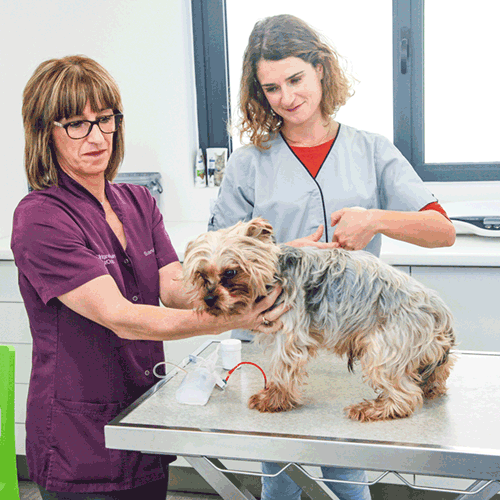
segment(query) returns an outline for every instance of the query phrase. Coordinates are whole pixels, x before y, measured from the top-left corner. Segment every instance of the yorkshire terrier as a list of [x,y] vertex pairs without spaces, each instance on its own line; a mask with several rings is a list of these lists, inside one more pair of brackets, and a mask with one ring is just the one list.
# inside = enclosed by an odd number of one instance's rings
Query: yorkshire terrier
[[306,364],[321,348],[347,358],[350,372],[356,360],[360,364],[364,379],[378,394],[374,400],[360,402],[346,408],[349,418],[365,422],[407,417],[423,404],[424,398],[431,399],[446,393],[446,380],[455,361],[455,355],[449,352],[455,344],[451,312],[439,296],[405,273],[394,268],[365,251],[348,251],[341,249],[321,250],[311,247],[298,248],[275,244],[272,227],[265,219],[257,218],[219,231],[204,233],[188,245],[183,266],[185,283],[190,290],[197,309],[218,316],[235,314],[267,294],[278,284],[283,290],[275,304],[284,303],[292,307],[281,316],[282,328],[275,334],[256,333],[256,341],[268,344],[271,349],[271,367],[268,386],[250,398],[249,407],[264,412],[287,411],[301,404],[301,387],[306,376]]

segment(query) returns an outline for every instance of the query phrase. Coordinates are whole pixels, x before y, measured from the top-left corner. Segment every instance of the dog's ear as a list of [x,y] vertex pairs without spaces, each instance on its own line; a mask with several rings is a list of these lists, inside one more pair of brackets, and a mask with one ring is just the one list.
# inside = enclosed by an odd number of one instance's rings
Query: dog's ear
[[266,220],[260,217],[250,220],[247,224],[246,231],[245,235],[249,237],[256,238],[266,243],[274,243],[273,228],[271,224]]

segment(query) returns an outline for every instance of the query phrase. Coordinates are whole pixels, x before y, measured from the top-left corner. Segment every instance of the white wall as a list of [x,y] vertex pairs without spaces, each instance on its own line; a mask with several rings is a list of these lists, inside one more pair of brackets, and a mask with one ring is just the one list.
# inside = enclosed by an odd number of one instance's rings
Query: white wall
[[16,205],[27,192],[23,161],[24,140],[21,115],[22,90],[38,64],[47,59],[78,53],[92,57],[104,66],[118,82],[122,95],[126,120],[126,155],[121,171],[160,171],[163,178],[162,212],[166,221],[207,221],[209,214],[209,199],[216,195],[213,189],[196,190],[193,186],[193,168],[197,142],[197,125],[190,0],[89,0],[81,1],[53,0],[46,2],[20,0],[0,0],[0,33],[0,95],[2,112],[0,142],[1,155],[0,166],[0,237],[10,236],[12,215]]

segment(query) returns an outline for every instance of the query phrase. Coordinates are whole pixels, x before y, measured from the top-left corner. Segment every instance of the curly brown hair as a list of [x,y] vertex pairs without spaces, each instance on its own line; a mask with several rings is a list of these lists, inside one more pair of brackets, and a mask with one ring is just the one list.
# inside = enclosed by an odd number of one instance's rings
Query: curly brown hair
[[341,57],[326,39],[304,21],[292,15],[277,15],[258,21],[252,30],[244,55],[240,91],[239,110],[242,116],[238,124],[241,140],[247,133],[251,143],[261,149],[269,148],[264,143],[278,134],[283,124],[283,119],[272,110],[257,78],[257,66],[260,60],[276,61],[290,57],[297,57],[315,67],[321,64],[323,68],[321,111],[325,118],[335,115],[338,110],[354,93],[351,80],[341,66]]
[[[23,95],[22,113],[25,133],[25,168],[28,181],[32,189],[39,190],[58,184],[58,168],[52,140],[53,122],[81,114],[89,101],[93,112],[97,113],[102,109],[113,109],[113,113],[122,113],[122,102],[117,84],[105,69],[95,61],[82,55],[75,55],[57,59],[47,60],[39,65],[25,87]],[[116,176],[124,155],[124,130],[123,123],[113,137],[113,151],[104,176],[110,181]]]

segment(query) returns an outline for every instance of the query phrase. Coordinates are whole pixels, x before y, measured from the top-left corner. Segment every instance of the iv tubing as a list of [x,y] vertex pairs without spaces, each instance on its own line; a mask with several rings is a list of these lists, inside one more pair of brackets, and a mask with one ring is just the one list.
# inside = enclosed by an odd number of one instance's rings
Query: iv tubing
[[234,367],[229,371],[227,377],[223,380],[226,384],[230,376],[236,369],[242,365],[247,364],[252,365],[258,368],[261,372],[264,378],[264,382],[265,384],[264,388],[267,388],[267,378],[264,371],[261,367],[254,363],[250,362],[241,362]]

